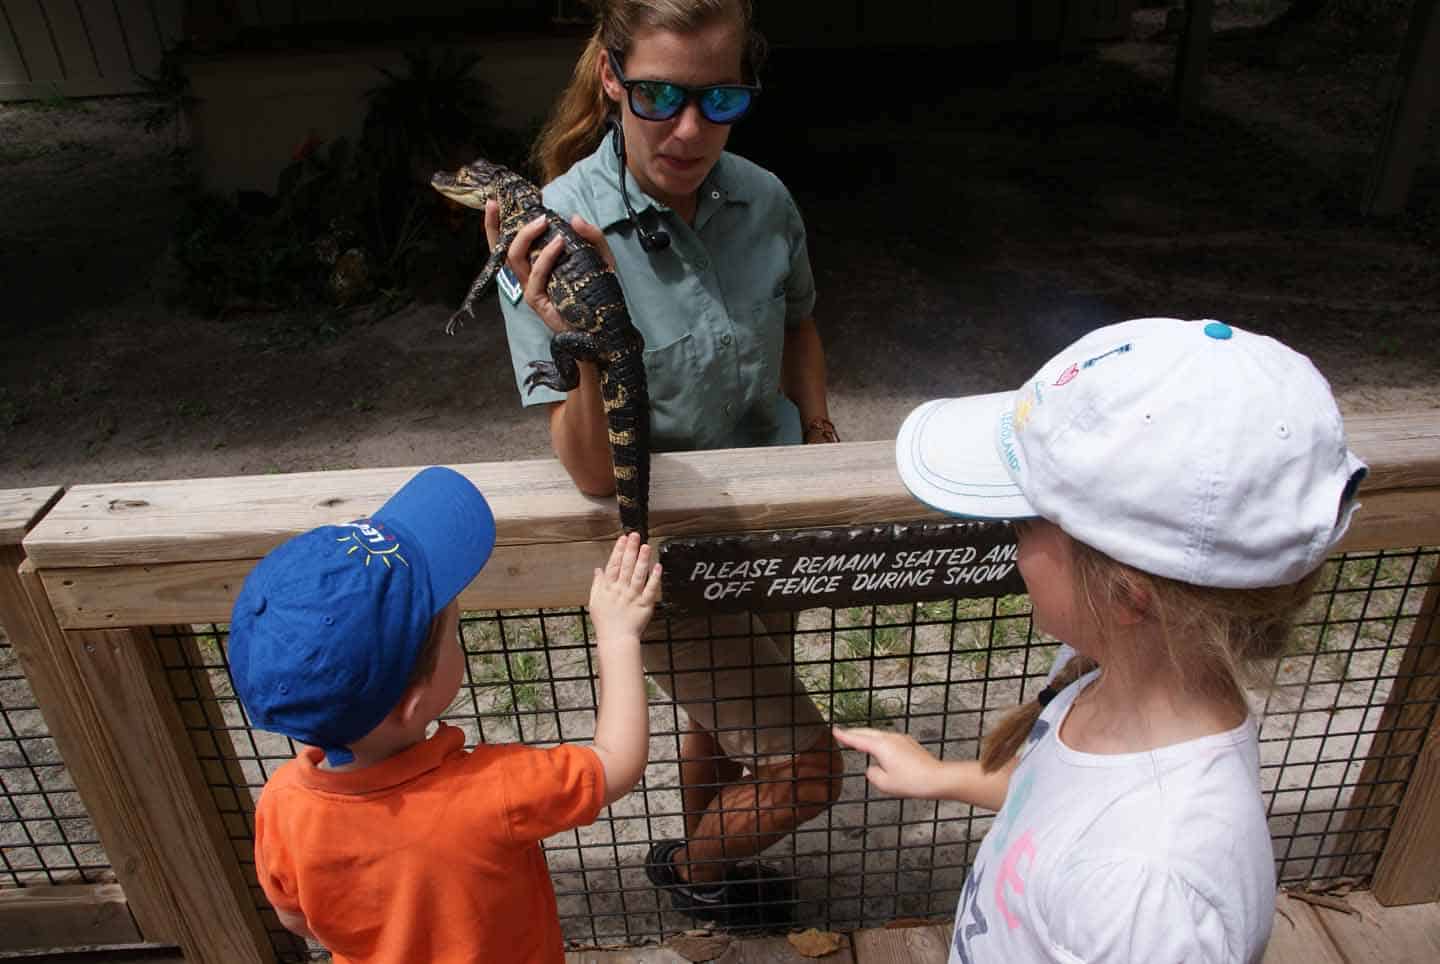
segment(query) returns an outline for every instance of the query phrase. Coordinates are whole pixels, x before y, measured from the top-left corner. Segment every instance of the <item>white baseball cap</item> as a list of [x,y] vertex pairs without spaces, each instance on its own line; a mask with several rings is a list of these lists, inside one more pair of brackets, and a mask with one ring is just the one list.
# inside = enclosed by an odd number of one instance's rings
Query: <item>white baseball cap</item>
[[1349,449],[1330,386],[1309,359],[1271,338],[1211,320],[1143,318],[1098,328],[1061,351],[1018,391],[926,402],[906,417],[895,443],[899,475],[918,500],[951,515],[985,519],[1046,518],[1074,538],[1142,571],[1198,585],[1229,588],[1275,586],[1295,581],[1321,565],[1342,537],[1358,504],[1351,499],[1367,468]]

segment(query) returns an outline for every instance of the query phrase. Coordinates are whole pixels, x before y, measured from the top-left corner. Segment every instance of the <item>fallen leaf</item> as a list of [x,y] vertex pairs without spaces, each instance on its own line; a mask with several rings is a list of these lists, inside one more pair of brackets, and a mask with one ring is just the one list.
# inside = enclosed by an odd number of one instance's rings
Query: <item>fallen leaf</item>
[[727,935],[706,934],[702,933],[690,933],[674,938],[667,945],[673,952],[693,962],[708,962],[720,957],[727,951],[732,939]]
[[810,928],[802,932],[787,935],[788,942],[803,956],[810,958],[818,958],[834,953],[844,946],[844,938],[836,933]]

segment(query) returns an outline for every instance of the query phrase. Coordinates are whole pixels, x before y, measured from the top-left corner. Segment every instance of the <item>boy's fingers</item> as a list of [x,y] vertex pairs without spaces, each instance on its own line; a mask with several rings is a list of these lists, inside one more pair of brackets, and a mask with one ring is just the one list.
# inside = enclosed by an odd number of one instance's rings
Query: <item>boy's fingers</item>
[[641,595],[642,601],[647,605],[653,605],[658,599],[661,592],[662,582],[661,578],[662,568],[659,563],[655,563],[649,570],[646,582]]
[[620,536],[612,548],[612,552],[607,562],[606,569],[607,575],[612,579],[618,578],[622,563],[626,538],[625,536]]
[[629,533],[621,537],[624,544],[624,550],[618,578],[627,583],[632,579],[637,557],[639,553],[638,534]]
[[642,588],[648,578],[651,565],[650,561],[651,551],[649,544],[641,544],[639,548],[636,557],[633,571],[631,575],[631,581]]

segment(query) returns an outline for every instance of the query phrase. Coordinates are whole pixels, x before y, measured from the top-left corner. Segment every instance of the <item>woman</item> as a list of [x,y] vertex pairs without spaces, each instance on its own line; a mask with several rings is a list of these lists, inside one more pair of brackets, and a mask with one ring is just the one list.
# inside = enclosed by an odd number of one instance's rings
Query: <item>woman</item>
[[[839,441],[827,410],[824,353],[812,313],[815,293],[802,220],[790,194],[773,174],[724,150],[732,124],[746,115],[760,93],[754,78],[761,49],[748,0],[615,0],[597,5],[597,26],[534,152],[547,206],[565,216],[615,264],[633,322],[645,338],[653,449],[671,451]],[[656,622],[645,650],[647,670],[685,708],[691,724],[681,740],[680,766],[687,839],[657,842],[646,867],[653,882],[668,889],[675,907],[702,919],[737,925],[784,923],[791,889],[762,865],[744,862],[824,810],[839,795],[842,764],[838,748],[794,672],[790,615],[743,615]],[[580,386],[567,393],[522,387],[531,360],[549,358],[549,338],[566,329],[544,289],[561,247],[557,239],[530,265],[527,253],[544,229],[543,219],[522,230],[510,247],[507,265],[524,299],[501,297],[516,376],[524,405],[548,404],[552,446],[579,489],[589,495],[606,496],[614,490],[607,429],[595,367],[582,362]],[[491,204],[485,218],[492,246],[499,235],[497,210]]]

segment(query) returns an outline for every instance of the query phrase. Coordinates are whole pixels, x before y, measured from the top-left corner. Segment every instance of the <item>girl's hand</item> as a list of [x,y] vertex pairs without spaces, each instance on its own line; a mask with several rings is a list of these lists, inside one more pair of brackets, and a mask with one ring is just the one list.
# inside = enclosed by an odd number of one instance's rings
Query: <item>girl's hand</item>
[[913,738],[907,734],[865,728],[845,729],[833,727],[834,737],[841,745],[870,754],[872,761],[866,772],[866,779],[878,790],[890,796],[913,798],[935,798],[943,792],[942,764]]
[[638,533],[629,533],[618,538],[606,567],[595,569],[588,607],[595,628],[598,646],[604,646],[627,640],[638,642],[649,621],[660,593],[661,579],[661,565],[651,563],[651,547],[647,544],[641,545]]
[[[506,264],[523,288],[525,301],[540,317],[551,330],[558,333],[573,329],[561,316],[546,291],[552,271],[564,248],[563,238],[557,234],[536,256],[532,264],[530,250],[547,229],[545,217],[540,216],[528,223],[518,232],[508,248]],[[613,270],[615,262],[602,231],[576,214],[571,220],[571,227],[584,239],[596,248],[607,265]],[[500,229],[498,203],[492,199],[486,203],[484,221],[489,249],[493,250],[500,238]]]

